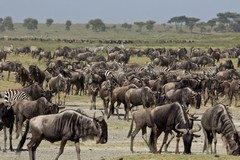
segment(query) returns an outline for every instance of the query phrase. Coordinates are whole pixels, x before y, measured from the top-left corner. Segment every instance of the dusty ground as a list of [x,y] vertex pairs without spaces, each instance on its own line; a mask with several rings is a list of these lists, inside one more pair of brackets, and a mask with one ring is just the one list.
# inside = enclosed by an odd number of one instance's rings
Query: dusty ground
[[[104,144],[95,144],[95,142],[91,140],[86,141],[80,143],[81,153],[81,159],[86,160],[100,160],[121,159],[122,156],[136,154],[148,153],[149,151],[146,145],[141,137],[141,132],[139,132],[135,139],[134,144],[134,149],[135,153],[130,153],[130,139],[126,138],[129,130],[130,124],[131,123],[124,120],[118,120],[116,116],[112,116],[107,121],[109,128],[109,136],[108,143]],[[37,149],[37,160],[45,160],[54,159],[58,152],[59,146],[59,142],[52,144],[47,141],[43,141]],[[92,116],[94,112],[89,110],[89,105],[90,105],[87,101],[83,101],[76,99],[67,102],[67,108],[80,108],[84,110],[88,115]],[[77,159],[74,145],[72,142],[68,142],[65,148],[64,153],[60,156],[60,160]],[[3,160],[17,159],[24,160],[28,159],[28,152],[24,151],[21,153],[20,158],[13,152],[8,151],[6,152],[0,151],[1,154],[0,159]],[[202,149],[203,145],[203,139],[204,137],[202,131],[198,132],[201,136],[200,138],[194,139],[192,146],[192,152],[195,154],[201,154]],[[237,108],[233,108],[233,119],[237,129],[239,130],[240,122],[240,115]],[[223,146],[220,136],[218,136],[218,140],[217,147],[218,154],[226,154],[225,148]],[[168,150],[172,153],[175,149],[175,138],[170,145]],[[201,119],[201,114],[205,111],[207,107],[201,107],[201,109],[197,110],[197,114]],[[1,130],[0,135],[0,143],[1,149],[3,146],[3,133]],[[98,99],[98,103],[97,112],[102,109],[102,103],[100,99]],[[13,145],[15,149],[19,141],[13,138]],[[180,145],[180,151],[184,150],[183,149],[182,139]],[[159,139],[159,146],[163,138],[162,134]],[[123,108],[119,112],[123,114]],[[200,121],[196,121],[196,123],[200,123]],[[7,142],[7,146],[9,146],[9,142]],[[15,132],[12,136],[15,137]],[[24,147],[26,150],[26,143]],[[29,139],[25,142],[28,143]],[[151,132],[148,130],[148,134]],[[31,136],[31,134],[28,135]]]

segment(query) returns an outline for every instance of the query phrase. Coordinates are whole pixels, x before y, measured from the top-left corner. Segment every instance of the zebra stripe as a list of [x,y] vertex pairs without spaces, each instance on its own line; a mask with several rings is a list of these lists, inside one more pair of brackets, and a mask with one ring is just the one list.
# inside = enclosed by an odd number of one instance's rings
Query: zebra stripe
[[16,101],[17,100],[32,100],[31,96],[24,92],[20,90],[16,89],[9,89],[5,91],[4,94],[4,101],[9,103],[12,104],[12,102]]
[[137,66],[139,67],[136,67],[134,71],[138,73],[141,72],[142,72],[146,69],[145,68],[141,66]]

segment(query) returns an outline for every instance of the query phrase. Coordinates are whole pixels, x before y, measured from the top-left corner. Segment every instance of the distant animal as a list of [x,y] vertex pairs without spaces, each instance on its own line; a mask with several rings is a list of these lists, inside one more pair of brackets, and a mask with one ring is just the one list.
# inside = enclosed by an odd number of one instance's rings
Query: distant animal
[[[65,106],[66,92],[66,81],[62,74],[60,74],[56,76],[51,78],[50,79],[48,83],[49,87],[49,90],[56,95],[55,98],[58,97],[58,101],[57,103],[60,103],[60,93],[63,92],[64,94],[64,99],[63,103]],[[56,100],[54,101],[56,102]]]
[[51,60],[52,59],[51,55],[51,51],[42,51],[39,53],[38,60],[39,61],[43,59],[41,58],[46,58],[47,60]]
[[91,111],[92,109],[96,110],[96,98],[98,94],[99,89],[99,85],[95,83],[91,83],[90,85],[89,83],[89,92],[91,104],[90,109]]
[[2,50],[0,50],[0,61],[3,61],[1,60],[6,61],[7,56],[7,52],[6,52]]
[[[230,114],[225,105],[221,104],[216,104],[216,105],[206,110],[203,115],[201,121],[202,127],[205,138],[204,142],[203,153],[205,150],[208,154],[209,152],[209,147],[211,150],[211,154],[216,154],[217,150],[216,151],[217,139],[217,133],[222,135],[222,138],[226,147],[227,153],[231,155],[239,155],[240,151],[239,136],[235,126],[232,120],[231,114]],[[214,142],[214,149],[212,152],[212,142]]]
[[33,80],[30,78],[29,71],[21,65],[21,66],[18,67],[16,73],[15,71],[16,75],[16,82],[20,83],[24,88],[27,84],[28,85],[33,84]]
[[110,95],[112,91],[112,86],[110,80],[107,80],[103,82],[100,87],[99,91],[99,95],[103,102],[104,110],[105,115],[108,115],[108,110],[109,106],[110,98],[111,95]]
[[12,140],[12,134],[14,122],[14,113],[12,107],[7,103],[1,102],[0,105],[0,130],[4,129],[4,146],[3,151],[6,152],[6,143],[7,139],[6,128],[9,128],[9,141],[10,145],[9,147],[10,151],[13,151]]
[[[108,139],[108,127],[106,122],[103,116],[97,117],[93,116],[93,118],[83,114],[78,111],[70,110],[66,110],[61,113],[41,116],[38,116],[31,119],[29,124],[32,136],[31,140],[28,144],[29,156],[30,160],[36,160],[36,150],[39,145],[43,139],[45,139],[50,142],[61,141],[59,152],[55,159],[57,160],[63,152],[65,146],[68,140],[72,141],[75,143],[77,155],[77,159],[80,160],[80,138],[84,140],[96,138],[96,143],[100,143],[102,144],[107,143]],[[22,138],[18,146],[17,151],[20,154],[21,149],[26,139],[27,133]]]
[[45,73],[41,70],[40,69],[38,66],[34,65],[29,65],[29,70],[30,78],[31,76],[34,81],[35,82],[36,82],[42,87],[43,87],[43,83],[45,79]]
[[25,46],[23,47],[19,47],[15,49],[15,54],[24,53],[24,54],[29,53],[30,53],[30,47],[29,46]]
[[237,106],[237,102],[239,98],[240,84],[239,86],[240,82],[238,79],[234,79],[234,81],[233,79],[231,83],[230,81],[229,94],[229,106],[233,105],[232,104],[233,98],[235,98],[235,107]]
[[[11,72],[15,72],[16,70],[16,62],[4,61],[6,62],[0,62],[0,74],[4,73],[2,72],[4,71],[8,71],[8,75],[7,79],[9,82],[10,74]],[[3,78],[1,77],[0,77],[1,80]]]
[[165,132],[164,138],[161,146],[158,152],[161,153],[163,147],[166,143],[168,138],[168,134],[173,130],[177,133],[177,145],[175,153],[179,153],[179,147],[180,134],[182,134],[183,141],[184,147],[184,153],[186,154],[190,154],[191,152],[191,148],[193,137],[198,137],[200,136],[194,134],[194,133],[200,131],[202,126],[198,125],[198,129],[191,129],[191,126],[188,118],[187,117],[187,113],[183,111],[182,107],[181,107],[180,103],[176,102],[173,103],[167,104],[166,105],[158,106],[153,109],[150,114],[150,118],[153,125],[150,136],[149,141],[150,146],[153,153],[157,153],[157,140],[161,133]]

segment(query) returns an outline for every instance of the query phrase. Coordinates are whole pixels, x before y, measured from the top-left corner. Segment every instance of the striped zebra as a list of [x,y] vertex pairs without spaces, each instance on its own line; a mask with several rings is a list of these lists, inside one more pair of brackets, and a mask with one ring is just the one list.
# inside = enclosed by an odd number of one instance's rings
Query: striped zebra
[[111,70],[106,70],[104,73],[104,74],[106,78],[106,80],[110,80],[112,86],[114,87],[118,87],[119,86],[119,82],[118,81]]
[[32,100],[31,96],[26,93],[23,91],[16,89],[9,89],[5,91],[4,94],[4,101],[10,103],[11,105],[14,101],[19,100]]

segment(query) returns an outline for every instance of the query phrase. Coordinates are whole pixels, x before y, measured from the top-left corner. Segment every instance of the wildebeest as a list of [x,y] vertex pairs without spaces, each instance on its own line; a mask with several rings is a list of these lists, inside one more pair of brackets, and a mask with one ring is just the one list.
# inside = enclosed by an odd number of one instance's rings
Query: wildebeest
[[111,115],[112,113],[113,115],[114,107],[114,103],[117,102],[116,109],[119,120],[120,118],[118,111],[118,108],[122,102],[124,104],[124,108],[126,108],[125,98],[125,94],[127,91],[128,90],[131,88],[138,88],[135,84],[131,84],[126,86],[120,87],[116,87],[112,92],[111,98],[110,103],[111,101],[110,108],[108,114],[108,119]]
[[[152,128],[152,125],[153,127],[150,117],[151,110],[154,108],[144,108],[133,112],[132,115],[132,119],[129,132],[127,137],[129,138],[131,135],[131,140],[130,149],[133,153],[133,142],[135,137],[141,129],[142,131],[142,137],[149,148],[151,151],[151,148],[147,139],[147,127]],[[187,114],[190,121],[190,126],[192,129],[194,121],[193,123],[193,121],[197,119],[199,117],[194,117],[194,115]],[[169,141],[166,143],[165,148],[165,152],[167,152],[167,149],[170,143],[173,139],[175,136],[175,135],[171,130],[170,134],[172,135]],[[133,132],[133,123],[135,123],[135,128]]]
[[47,90],[45,91],[46,90],[42,90],[44,89],[37,84],[35,83],[33,84],[32,84],[28,86],[18,89],[22,91],[23,91],[29,95],[31,96],[32,100],[35,100],[41,97],[45,97],[50,103],[52,97],[52,93]]
[[51,51],[42,51],[39,53],[38,60],[39,62],[42,58],[46,58],[47,60],[51,60],[52,56],[51,58]]
[[[0,74],[4,73],[2,72],[4,71],[8,71],[8,76],[7,80],[9,81],[10,75],[11,72],[15,72],[16,70],[16,62],[4,61],[6,62],[0,62]],[[0,79],[2,78],[1,76]]]
[[[44,139],[52,143],[57,141],[61,141],[59,152],[55,159],[57,160],[62,153],[67,142],[69,140],[74,142],[76,147],[77,156],[78,160],[80,160],[80,138],[84,140],[88,139],[92,139],[96,137],[96,143],[100,143],[102,144],[107,143],[108,137],[108,131],[107,124],[103,116],[98,117],[94,117],[92,118],[77,111],[71,110],[66,110],[58,114],[54,114],[34,117],[30,121],[30,128],[32,135],[31,141],[28,144],[29,156],[30,160],[36,160],[36,150],[40,143]],[[18,146],[17,151],[19,153],[26,139],[26,135],[24,135],[21,140]]]
[[16,82],[19,82],[23,87],[27,84],[29,85],[33,83],[33,81],[30,77],[29,72],[26,68],[21,65],[21,66],[18,67],[16,73]]
[[221,80],[219,81],[229,80],[233,78],[240,78],[240,76],[238,72],[237,73],[236,69],[227,69],[229,70],[220,71],[215,75],[216,79]]
[[25,53],[30,53],[30,47],[28,46],[23,46],[25,47],[20,47],[16,48],[15,53],[16,54],[22,53],[27,54]]
[[238,79],[234,79],[234,81],[233,79],[231,83],[230,81],[229,94],[229,104],[230,108],[233,100],[234,97],[235,99],[235,107],[237,107],[237,102],[239,98],[239,92],[240,88],[239,88],[240,86],[239,85],[240,83]]
[[227,60],[225,61],[224,61],[220,63],[218,69],[220,70],[218,71],[223,71],[227,69],[234,69],[234,66],[232,60]]
[[0,61],[3,61],[1,60],[5,61],[7,56],[7,52],[6,52],[2,50],[0,50]]
[[[211,150],[211,153],[217,154],[216,153],[217,135],[215,134],[221,134],[223,139],[224,139],[227,151],[228,154],[233,155],[240,155],[239,136],[235,126],[233,122],[230,114],[226,107],[222,104],[216,104],[216,105],[210,108],[205,111],[202,117],[201,122],[203,128],[203,132],[205,136],[203,151],[207,151],[208,154],[209,152],[209,146]],[[214,138],[214,151],[212,152],[212,142]]]
[[194,132],[198,132],[201,128],[199,124],[197,129],[191,129],[191,126],[188,118],[187,117],[187,113],[183,111],[183,110],[181,106],[178,102],[173,102],[175,103],[165,104],[167,105],[158,106],[151,111],[150,116],[151,121],[153,125],[150,136],[149,141],[149,143],[151,147],[151,151],[156,154],[157,150],[157,140],[161,133],[165,132],[164,138],[161,146],[158,152],[160,153],[161,153],[163,147],[166,143],[168,138],[168,134],[173,130],[177,133],[177,145],[175,153],[179,153],[179,146],[178,148],[180,137],[180,133],[182,133],[182,135],[184,146],[184,153],[189,154],[191,153],[191,148],[193,137],[198,137],[200,136],[194,134]]
[[96,98],[98,94],[99,89],[99,85],[95,83],[91,83],[90,85],[89,83],[89,92],[91,104],[90,109],[91,111],[92,109],[96,110]]
[[153,92],[149,87],[145,86],[146,87],[136,88],[130,88],[130,89],[126,91],[125,96],[125,102],[126,106],[125,111],[126,112],[125,117],[126,115],[127,120],[129,120],[129,112],[134,106],[143,105],[143,108],[148,108],[154,106],[156,103],[155,97]]
[[12,142],[12,133],[14,121],[14,113],[12,107],[11,108],[10,104],[5,103],[1,102],[0,105],[0,130],[4,129],[4,146],[3,150],[5,153],[6,149],[6,145],[7,137],[6,128],[9,128],[9,141],[10,145],[9,148],[12,152],[13,151]]
[[190,88],[188,87],[184,87],[179,89],[175,89],[169,90],[166,94],[165,92],[165,97],[167,102],[174,102],[176,101],[180,103],[186,111],[188,108],[189,103],[191,106],[195,105],[196,109],[199,109],[201,104],[201,94],[194,91]]
[[[58,98],[58,103],[60,103],[60,92],[65,92],[66,90],[66,81],[62,74],[60,74],[56,76],[51,78],[49,81],[49,88],[52,93],[55,93],[55,100],[57,96]],[[66,92],[64,95],[64,100],[63,104],[65,105]]]
[[[130,129],[127,137],[129,138],[131,135],[131,140],[130,149],[133,153],[133,141],[135,137],[140,130],[142,130],[142,137],[147,145],[148,145],[149,149],[151,149],[148,142],[146,132],[147,134],[147,129],[146,127],[152,128],[152,124],[150,118],[150,113],[152,109],[150,108],[144,108],[142,109],[141,109],[132,113],[132,119]],[[136,126],[133,132],[132,133],[133,126],[133,122],[135,122]]]
[[112,86],[110,80],[107,80],[103,82],[100,87],[99,91],[99,95],[102,100],[103,100],[104,112],[107,116],[108,112],[108,111],[110,99],[110,95],[112,91]]
[[15,101],[12,105],[15,114],[16,114],[18,121],[18,131],[16,137],[17,139],[19,136],[19,135],[22,131],[22,126],[23,122],[27,119],[30,119],[34,117],[39,115],[43,115],[53,113],[57,113],[59,110],[58,105],[48,102],[46,98],[44,97],[42,97],[38,99],[33,101],[25,100],[19,100]]
[[31,76],[34,81],[35,82],[36,82],[42,87],[43,87],[43,83],[45,79],[45,73],[41,70],[40,69],[38,66],[34,65],[29,65],[29,70],[30,78]]

